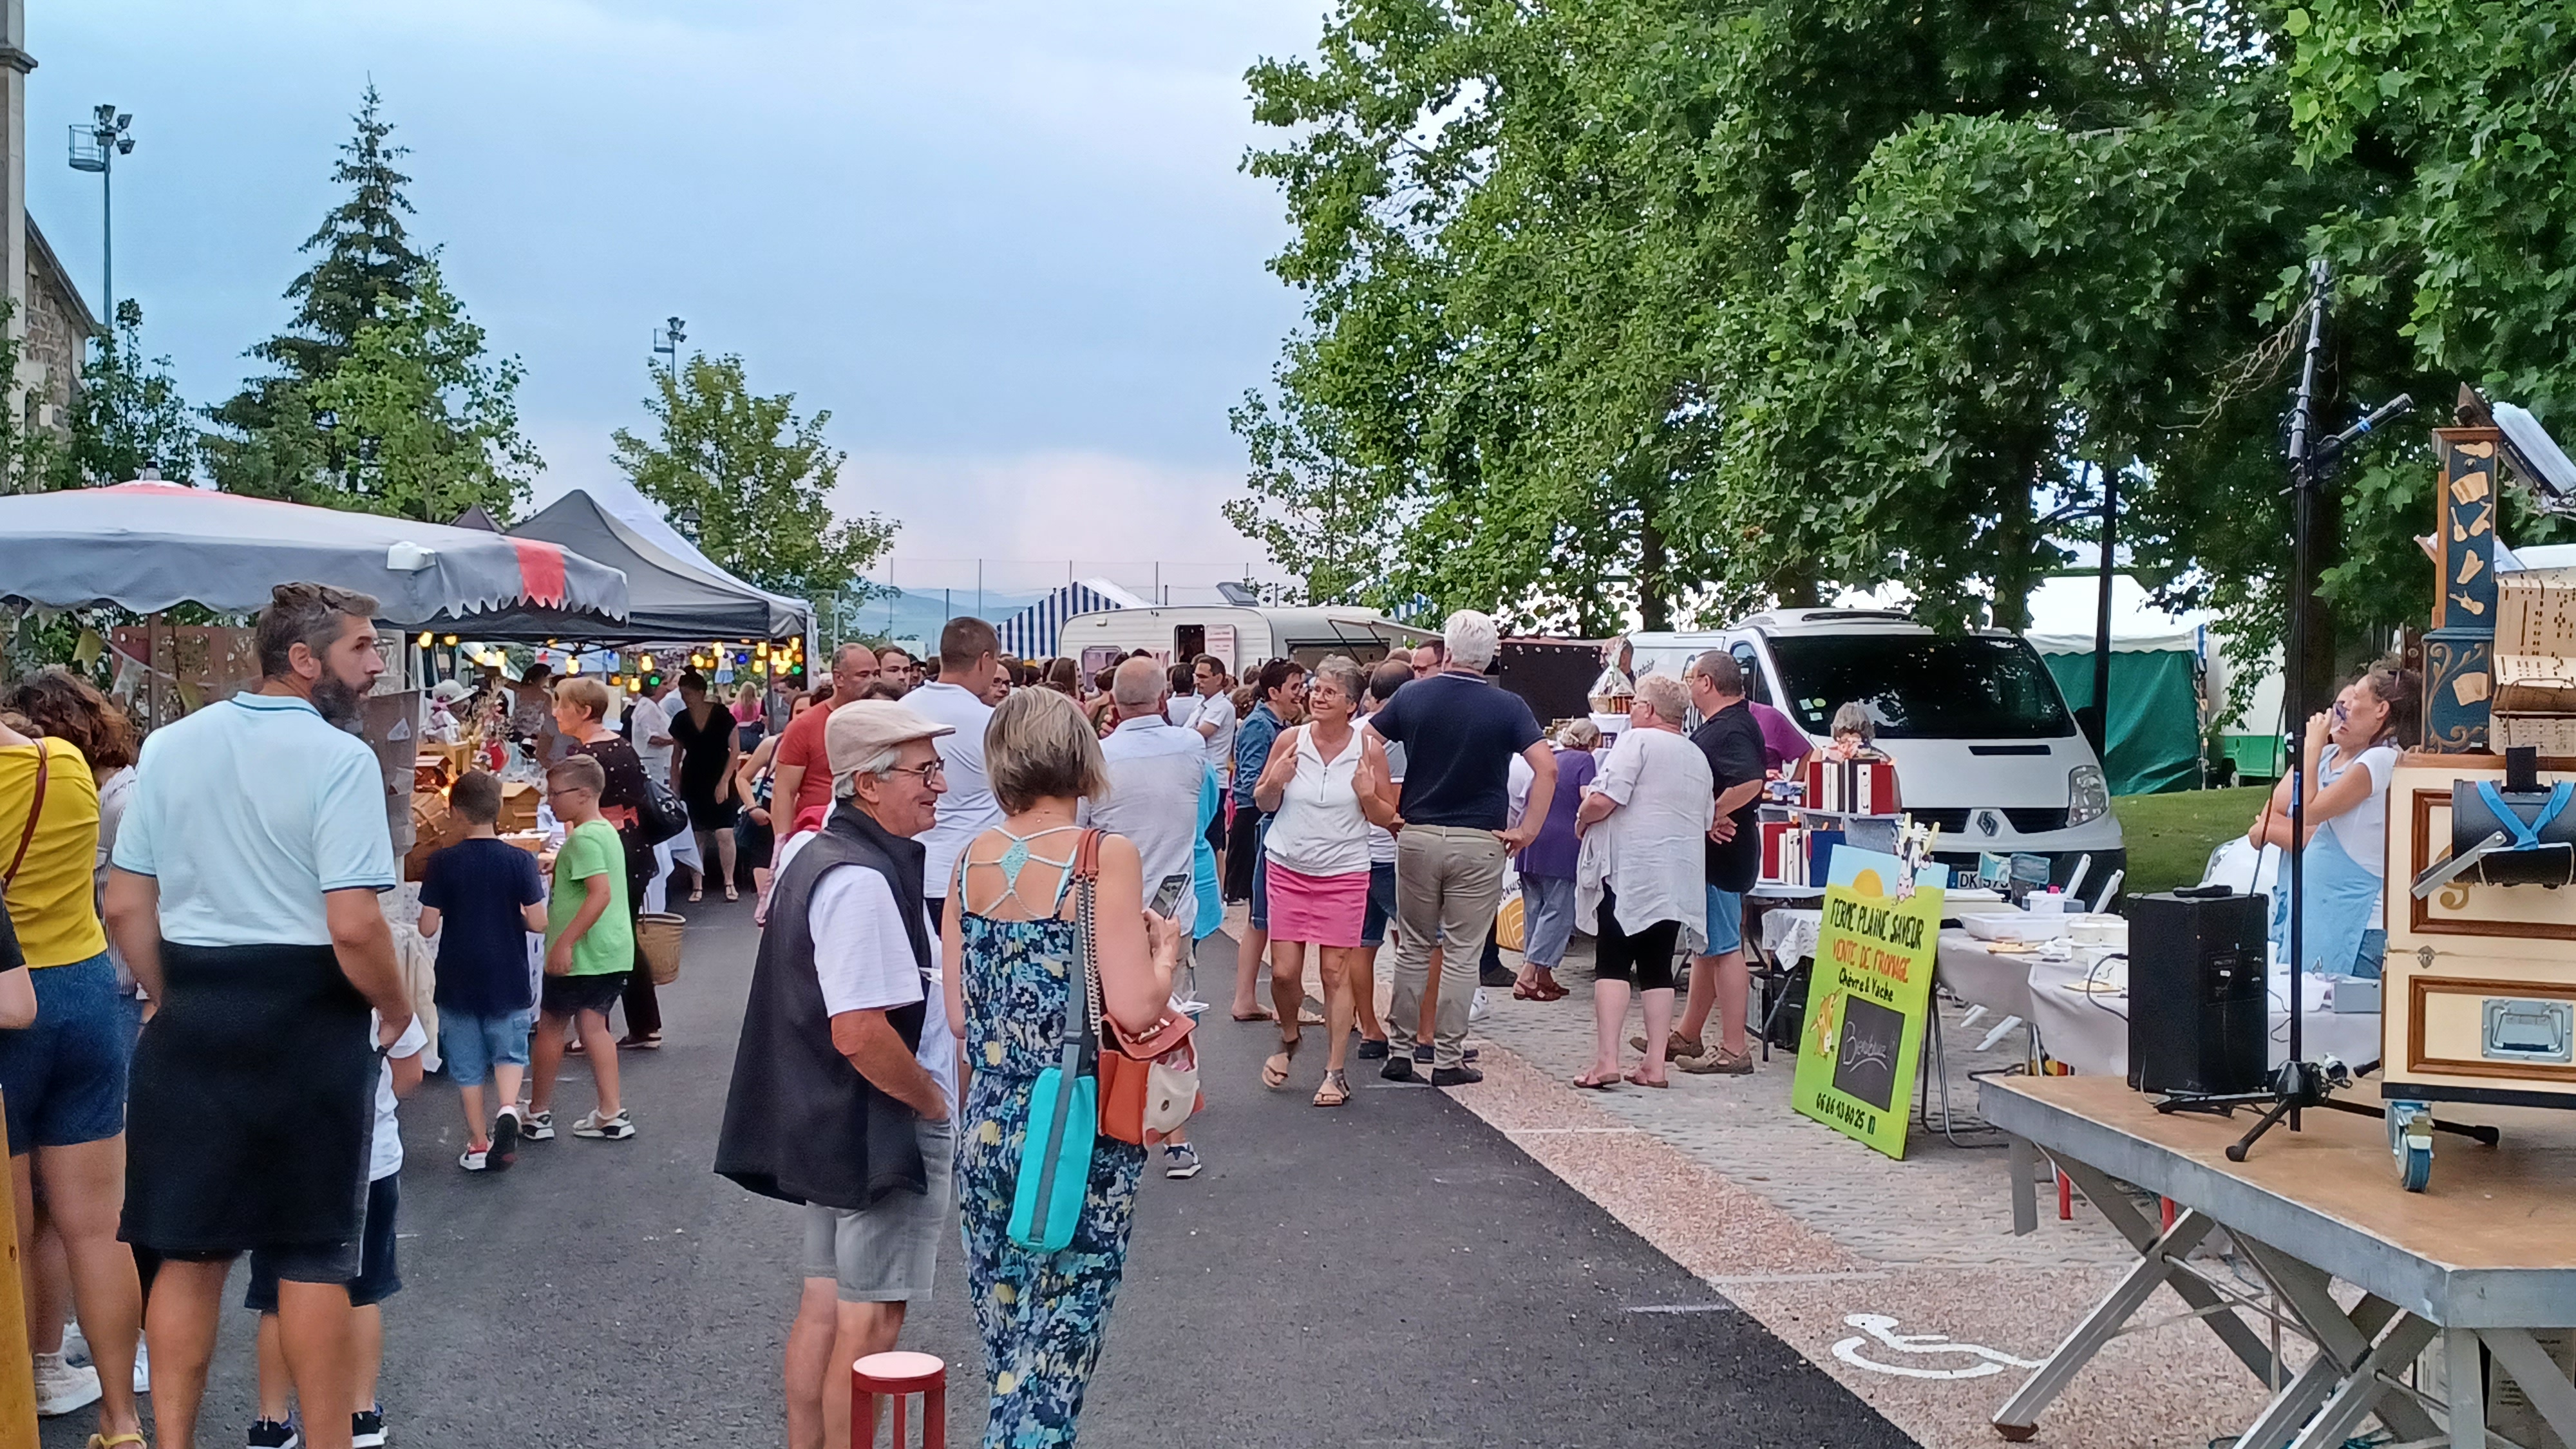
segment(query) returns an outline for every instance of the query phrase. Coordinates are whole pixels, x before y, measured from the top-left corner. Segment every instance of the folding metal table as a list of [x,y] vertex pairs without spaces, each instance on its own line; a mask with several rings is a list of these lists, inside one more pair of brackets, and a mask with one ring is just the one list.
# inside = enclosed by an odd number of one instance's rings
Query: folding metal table
[[[2304,1113],[2302,1132],[2273,1131],[2238,1165],[2222,1155],[2246,1124],[2207,1115],[2162,1114],[2118,1077],[1995,1077],[1980,1080],[1981,1115],[2012,1136],[2016,1232],[2036,1227],[2030,1148],[2045,1152],[2137,1250],[2141,1260],[1992,1417],[2005,1440],[2029,1439],[2044,1408],[2110,1339],[2121,1334],[2158,1286],[2169,1286],[2251,1372],[2280,1388],[2236,1449],[2336,1449],[2374,1414],[2405,1443],[2488,1449],[2488,1427],[2489,1361],[2563,1441],[2576,1445],[2576,1387],[2533,1334],[2576,1326],[2576,1129],[2565,1114],[2498,1108],[2479,1115],[2504,1130],[2500,1146],[2455,1148],[2452,1169],[2422,1195],[2400,1189],[2383,1127],[2367,1118],[2325,1109]],[[2278,1307],[2187,1260],[2192,1248],[2215,1230],[2232,1237]],[[2276,1368],[2265,1332],[2275,1321],[2317,1344],[2315,1359],[2294,1374]],[[2404,1381],[2403,1372],[2439,1343],[2447,1403]],[[2166,1229],[2135,1208],[2121,1182],[2171,1200],[2180,1210]],[[2358,1305],[2346,1311],[2329,1291],[2336,1279],[2363,1290]]]

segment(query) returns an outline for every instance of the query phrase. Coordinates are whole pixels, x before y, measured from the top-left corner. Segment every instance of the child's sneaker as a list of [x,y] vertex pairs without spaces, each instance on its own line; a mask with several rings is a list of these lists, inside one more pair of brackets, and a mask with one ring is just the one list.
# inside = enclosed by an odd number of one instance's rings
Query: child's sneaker
[[556,1135],[552,1111],[532,1112],[525,1114],[521,1127],[521,1136],[528,1141],[551,1141]]
[[383,1411],[379,1403],[367,1410],[353,1413],[351,1449],[383,1449],[387,1442]]
[[1166,1178],[1186,1180],[1195,1177],[1201,1170],[1203,1165],[1193,1146],[1186,1143],[1166,1145],[1164,1156]]
[[254,1420],[248,1431],[246,1442],[249,1449],[300,1449],[301,1439],[296,1429],[289,1423],[263,1419]]
[[595,1109],[572,1125],[571,1132],[575,1137],[603,1140],[625,1140],[635,1136],[635,1129],[627,1112],[623,1110],[611,1117],[603,1118]]
[[483,1172],[489,1169],[489,1150],[479,1150],[469,1147],[459,1155],[458,1164],[461,1169],[470,1172]]
[[514,1104],[501,1110],[492,1129],[487,1159],[488,1170],[504,1171],[514,1164],[522,1131],[517,1108]]

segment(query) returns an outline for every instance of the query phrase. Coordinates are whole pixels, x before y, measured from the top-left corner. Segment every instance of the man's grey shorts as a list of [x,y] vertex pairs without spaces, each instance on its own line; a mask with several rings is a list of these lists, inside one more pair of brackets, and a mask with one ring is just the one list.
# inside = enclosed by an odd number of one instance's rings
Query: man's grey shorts
[[836,1279],[840,1302],[926,1302],[931,1296],[939,1244],[944,1237],[954,1237],[952,1180],[955,1130],[953,1116],[949,1122],[916,1124],[928,1190],[920,1195],[898,1188],[867,1209],[844,1209],[809,1203],[805,1210],[805,1277]]

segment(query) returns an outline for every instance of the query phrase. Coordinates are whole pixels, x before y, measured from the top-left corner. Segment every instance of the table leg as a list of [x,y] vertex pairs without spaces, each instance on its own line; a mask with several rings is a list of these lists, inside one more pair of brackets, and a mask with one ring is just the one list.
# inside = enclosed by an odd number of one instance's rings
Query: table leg
[[2526,1330],[2520,1329],[2488,1329],[2480,1334],[2497,1363],[2520,1385],[2533,1406],[2563,1442],[2576,1445],[2576,1387]]
[[2034,1176],[2037,1164],[2037,1155],[2028,1139],[2015,1136],[2008,1138],[2008,1169],[2011,1179],[2011,1199],[2014,1235],[2035,1233],[2038,1223]]
[[2486,1449],[2486,1424],[2483,1365],[2479,1335],[2473,1330],[2452,1328],[2444,1330],[2446,1396],[2448,1404],[2448,1428],[2453,1449]]
[[[2348,1316],[2331,1295],[2331,1276],[2268,1245],[2240,1234],[2236,1240],[2256,1269],[2270,1282],[2289,1311],[2315,1337],[2321,1350],[2315,1361],[2283,1390],[2258,1424],[2267,1431],[2260,1435],[2250,1429],[2239,1441],[2241,1449],[2274,1449],[2372,1354],[2372,1339],[2399,1312],[2392,1303],[2368,1294]],[[2429,1415],[2410,1399],[2400,1397],[2381,1406],[2380,1411],[2402,1441],[2434,1437],[2438,1432]]]
[[[2421,1406],[2389,1389],[2382,1376],[2402,1373],[2437,1336],[2440,1330],[2426,1319],[2405,1313],[2328,1399],[2315,1418],[2292,1440],[2288,1449],[2340,1449],[2376,1407],[2384,1421],[2396,1416],[2393,1406],[2401,1400],[2417,1415],[2424,1415]],[[2429,1427],[2422,1433],[2401,1430],[2401,1439],[2438,1438]],[[2380,1406],[2385,1397],[2390,1407]]]
[[[2201,1225],[2181,1249],[2173,1250],[2177,1259],[2216,1224],[2192,1209],[2178,1215],[2175,1229],[2159,1233],[2107,1176],[2067,1158],[2054,1158],[2060,1168],[2095,1206],[2097,1211],[2142,1254],[2160,1238],[2170,1240],[2185,1224],[2198,1217]],[[2233,1311],[2209,1312],[2225,1302],[2214,1289],[2191,1274],[2175,1274],[2171,1281],[2175,1291],[2191,1309],[2207,1314],[2202,1320],[2255,1376],[2269,1384],[2276,1380],[2269,1346]]]
[[[2276,1264],[2252,1251],[2255,1245],[2240,1235],[2238,1240],[2273,1287],[2291,1317],[2306,1325],[2322,1346],[2309,1365],[2279,1389],[2261,1414],[2235,1439],[2235,1449],[2282,1449],[2330,1396],[2349,1382],[2352,1364],[2368,1354],[2366,1340],[2360,1353],[2347,1352],[2338,1336],[2310,1319],[2316,1305],[2287,1289],[2283,1281],[2298,1264]],[[2325,1297],[2324,1312],[2341,1324],[2343,1317],[2321,1280],[2310,1286]]]
[[2212,1220],[2195,1212],[2185,1214],[2172,1232],[2141,1245],[2141,1260],[1991,1417],[1999,1433],[2008,1440],[2027,1439],[2035,1430],[2037,1416],[2106,1343],[2113,1338],[2156,1288],[2173,1276],[2173,1265],[2215,1225]]

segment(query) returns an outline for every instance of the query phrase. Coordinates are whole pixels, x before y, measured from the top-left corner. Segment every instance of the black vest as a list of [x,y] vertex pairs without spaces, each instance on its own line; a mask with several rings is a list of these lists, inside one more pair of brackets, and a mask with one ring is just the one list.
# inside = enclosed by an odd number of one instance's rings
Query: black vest
[[925,986],[925,1002],[887,1010],[886,1015],[908,1049],[917,1050],[927,1009],[946,1009],[929,998],[930,946],[924,914],[924,846],[892,835],[861,811],[845,804],[835,807],[822,831],[800,850],[775,882],[745,1012],[714,1170],[750,1190],[787,1201],[857,1209],[898,1188],[927,1192],[913,1109],[872,1086],[834,1046],[815,965],[808,907],[813,886],[827,870],[848,865],[876,870],[890,885]]

